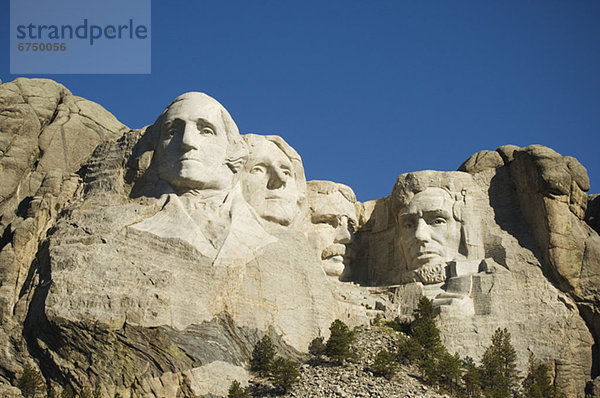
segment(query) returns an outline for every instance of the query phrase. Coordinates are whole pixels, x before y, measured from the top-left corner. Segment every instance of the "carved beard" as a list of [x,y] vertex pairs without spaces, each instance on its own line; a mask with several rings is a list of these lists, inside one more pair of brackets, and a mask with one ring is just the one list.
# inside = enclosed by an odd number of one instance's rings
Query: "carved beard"
[[431,284],[442,283],[447,279],[446,274],[446,264],[442,263],[442,264],[425,265],[416,270],[406,272],[402,275],[401,280],[402,283],[416,282],[420,282],[424,284]]

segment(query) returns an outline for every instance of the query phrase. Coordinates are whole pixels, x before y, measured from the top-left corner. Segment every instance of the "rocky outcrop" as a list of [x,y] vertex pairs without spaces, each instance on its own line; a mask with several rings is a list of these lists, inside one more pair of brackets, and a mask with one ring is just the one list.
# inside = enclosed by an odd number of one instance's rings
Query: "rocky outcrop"
[[0,85],[0,223],[2,237],[0,241],[0,318],[3,326],[0,332],[0,337],[6,350],[5,360],[0,365],[0,378],[12,378],[20,368],[23,358],[23,343],[21,339],[20,324],[24,321],[27,311],[27,300],[18,300],[26,295],[36,269],[38,249],[43,246],[46,233],[53,225],[60,213],[79,193],[82,187],[80,177],[76,173],[89,158],[93,150],[99,143],[116,138],[128,129],[100,106],[90,101],[73,95],[64,87],[50,80],[40,79],[18,79],[13,82]]
[[[586,193],[590,188],[587,170],[573,157],[563,156],[549,148],[537,144],[528,147],[512,150],[512,160],[506,163],[509,167],[520,207],[538,247],[544,272],[555,285],[574,299],[596,342],[593,355],[596,360],[592,372],[593,376],[598,375],[599,370],[597,346],[600,339],[600,252],[600,237],[593,228],[595,220],[595,196],[588,197]],[[592,205],[588,209],[588,200]]]
[[[387,317],[409,321],[420,297],[425,295],[432,299],[440,312],[439,323],[443,341],[450,352],[457,352],[479,360],[496,328],[507,328],[513,337],[513,344],[519,353],[518,362],[521,373],[527,370],[528,351],[549,363],[556,372],[555,383],[571,397],[583,396],[583,389],[592,368],[592,337],[573,299],[558,289],[544,276],[542,252],[521,212],[518,196],[508,167],[486,169],[472,175],[462,172],[446,172],[424,171],[399,176],[391,196],[376,203],[364,230],[359,232],[357,239],[361,252],[368,254],[360,265],[368,270],[367,274],[373,276],[372,282],[381,285],[392,285],[404,282],[402,276],[409,268],[410,259],[403,255],[407,247],[398,243],[398,236],[404,234],[401,222],[396,222],[394,214],[403,214],[402,209],[414,202],[420,192],[429,192],[434,187],[448,193],[454,202],[449,208],[449,214],[459,226],[453,231],[460,240],[456,253],[446,253],[448,265],[438,269],[444,273],[445,283],[428,282],[422,279],[387,290],[381,295]],[[392,274],[386,264],[397,264]],[[435,212],[440,217],[443,206]],[[432,238],[422,237],[424,244]],[[388,246],[388,251],[376,249]]]
[[[600,330],[600,238],[593,228],[597,213],[585,169],[575,160],[538,145],[522,148],[510,145],[472,155],[456,172],[420,171],[399,176],[389,196],[366,203],[358,203],[350,187],[327,181],[306,182],[301,156],[279,136],[242,135],[224,106],[203,93],[187,93],[175,99],[150,127],[130,131],[99,106],[75,96],[53,81],[20,79],[0,86],[0,224],[3,230],[0,247],[0,345],[0,387],[6,395],[26,362],[40,369],[49,386],[100,387],[103,395],[187,396],[224,395],[232,379],[248,382],[248,362],[255,342],[268,333],[282,355],[298,358],[315,336],[327,337],[329,324],[338,317],[354,327],[378,316],[409,321],[420,296],[430,297],[438,313],[442,339],[450,351],[479,360],[498,326],[512,333],[520,373],[525,373],[529,352],[551,365],[553,382],[571,397],[583,397],[585,385],[598,370],[592,368]],[[317,386],[306,378],[298,394],[320,391],[329,394],[338,390],[327,381]],[[372,376],[358,368],[338,373],[341,378]],[[313,378],[329,377],[326,370],[304,369]],[[373,380],[372,389],[388,395],[395,392]],[[357,384],[345,393],[364,394],[366,386]],[[408,393],[423,393],[418,385]]]

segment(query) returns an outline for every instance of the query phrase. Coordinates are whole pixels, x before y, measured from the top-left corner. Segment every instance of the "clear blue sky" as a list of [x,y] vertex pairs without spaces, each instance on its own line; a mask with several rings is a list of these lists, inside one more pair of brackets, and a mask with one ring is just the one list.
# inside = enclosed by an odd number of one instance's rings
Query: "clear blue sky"
[[[548,146],[565,155],[575,156],[589,171],[593,193],[600,192],[600,0],[563,1],[542,0],[530,1],[339,1],[209,1],[152,1],[152,73],[148,75],[38,75],[60,81],[75,94],[99,103],[132,129],[151,123],[172,98],[186,91],[203,91],[216,98],[229,110],[242,132],[282,135],[302,156],[308,179],[329,179],[352,186],[361,202],[389,195],[398,174],[423,169],[454,170],[473,153],[507,144],[523,146],[536,143]],[[4,0],[0,15],[0,78],[5,83],[19,76],[9,74],[8,43],[8,0]]]

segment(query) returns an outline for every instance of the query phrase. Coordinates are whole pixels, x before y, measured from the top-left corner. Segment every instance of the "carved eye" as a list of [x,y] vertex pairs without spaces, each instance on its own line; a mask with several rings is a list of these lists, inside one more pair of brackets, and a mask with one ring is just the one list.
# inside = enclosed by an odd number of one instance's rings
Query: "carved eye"
[[414,228],[414,222],[410,221],[406,221],[404,224],[404,226],[406,229],[410,229]]
[[357,227],[356,222],[350,219],[348,221],[348,226],[350,230],[355,231],[356,231]]
[[434,219],[431,224],[434,225],[442,225],[446,224],[446,220],[444,218],[438,217]]
[[262,165],[255,165],[250,169],[250,173],[253,174],[262,174],[266,173],[266,168]]
[[176,128],[172,122],[168,122],[163,125],[161,129],[161,136],[165,138],[169,138],[173,136],[176,132]]
[[291,171],[287,169],[283,169],[282,172],[285,176],[289,177],[293,176],[292,175]]
[[211,128],[207,127],[204,127],[199,130],[200,134],[205,135],[215,135],[215,133]]

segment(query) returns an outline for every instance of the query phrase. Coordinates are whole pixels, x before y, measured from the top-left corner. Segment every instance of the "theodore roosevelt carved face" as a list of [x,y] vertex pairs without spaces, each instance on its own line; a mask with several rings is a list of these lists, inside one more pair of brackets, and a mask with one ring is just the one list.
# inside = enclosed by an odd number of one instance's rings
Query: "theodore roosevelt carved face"
[[358,223],[357,216],[355,195],[349,187],[329,181],[308,181],[307,186],[307,196],[310,208],[311,224],[311,229],[308,235],[309,240],[312,246],[316,250],[324,270],[328,276],[342,280],[349,280],[351,276],[350,262],[353,258],[349,245],[353,240]]
[[454,200],[448,192],[440,188],[429,188],[417,193],[408,204],[401,211],[399,215],[400,237],[400,242],[409,272],[425,267],[430,267],[446,263],[458,255],[461,233],[460,234],[461,223],[454,219],[453,210]]

